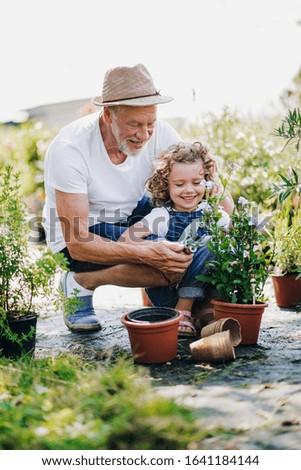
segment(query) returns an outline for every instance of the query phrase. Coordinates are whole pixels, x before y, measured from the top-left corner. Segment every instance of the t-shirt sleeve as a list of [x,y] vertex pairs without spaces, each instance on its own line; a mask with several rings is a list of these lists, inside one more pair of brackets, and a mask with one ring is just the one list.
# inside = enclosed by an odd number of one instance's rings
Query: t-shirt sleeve
[[149,229],[150,233],[158,236],[164,238],[168,232],[169,220],[169,212],[163,207],[155,208],[140,221],[141,223]]
[[88,190],[88,169],[85,160],[79,150],[70,144],[66,143],[56,142],[49,148],[47,156],[47,162],[45,176],[45,180],[47,184],[61,191],[69,193],[78,193],[87,194]]

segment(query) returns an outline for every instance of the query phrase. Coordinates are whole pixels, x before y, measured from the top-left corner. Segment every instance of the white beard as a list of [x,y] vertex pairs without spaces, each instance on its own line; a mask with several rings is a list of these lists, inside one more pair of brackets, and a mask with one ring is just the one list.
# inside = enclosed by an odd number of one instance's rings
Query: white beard
[[[140,153],[142,149],[131,149],[128,144],[127,139],[124,139],[123,141],[119,143],[118,148],[119,151],[130,157],[137,157]],[[120,136],[118,127],[113,122],[111,128],[114,137],[118,143],[120,140]],[[133,141],[137,140],[137,142],[141,142],[133,137]]]
[[129,148],[129,146],[126,140],[122,141],[119,146],[119,151],[125,154],[129,157],[136,157],[141,153],[142,149],[137,149],[137,150]]

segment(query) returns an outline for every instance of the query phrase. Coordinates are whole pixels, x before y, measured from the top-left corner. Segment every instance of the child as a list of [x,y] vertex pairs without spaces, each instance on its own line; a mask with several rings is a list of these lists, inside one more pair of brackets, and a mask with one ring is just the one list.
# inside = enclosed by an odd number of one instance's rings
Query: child
[[[172,242],[178,241],[185,228],[195,220],[203,218],[203,206],[208,204],[202,201],[209,192],[209,196],[220,195],[223,189],[217,174],[217,166],[215,160],[209,156],[207,148],[199,142],[191,144],[181,143],[171,147],[158,158],[153,175],[147,181],[146,186],[151,195],[152,203],[155,207],[149,214],[126,230],[119,240],[131,243],[147,238],[165,239]],[[206,286],[195,278],[196,274],[204,274],[206,261],[213,258],[205,244],[197,249],[192,262],[185,274],[177,286],[160,287],[147,289],[147,294],[154,305],[171,307],[180,310],[184,319],[180,322],[179,333],[183,336],[196,336],[196,330],[191,318],[191,310],[195,299],[203,299]],[[231,213],[233,209],[232,197],[228,194],[221,203],[223,207],[221,223],[226,226],[230,220],[226,212]],[[197,230],[198,237],[209,234],[208,229],[201,226]]]

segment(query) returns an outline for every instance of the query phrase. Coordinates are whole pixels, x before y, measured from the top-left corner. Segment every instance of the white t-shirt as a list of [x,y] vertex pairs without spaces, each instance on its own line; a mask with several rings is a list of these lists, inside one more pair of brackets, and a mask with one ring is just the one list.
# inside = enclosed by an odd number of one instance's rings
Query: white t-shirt
[[[151,234],[154,234],[161,238],[165,238],[169,228],[169,223],[171,215],[169,211],[166,207],[156,207],[140,221],[147,228]],[[217,226],[227,228],[230,222],[230,218],[228,214],[223,210],[219,208],[219,212],[222,216],[218,221]],[[201,202],[198,206],[197,210],[201,210],[204,206],[209,204],[206,202]]]
[[121,165],[114,165],[111,161],[104,145],[98,122],[100,112],[97,112],[75,121],[63,128],[49,146],[45,159],[45,170],[44,174],[45,182],[46,200],[43,212],[43,224],[46,234],[47,243],[53,252],[58,252],[66,246],[56,208],[55,189],[68,193],[74,193],[87,194],[89,202],[89,227],[100,222],[114,223],[124,220],[130,215],[145,192],[145,182],[152,172],[154,158],[173,144],[178,143],[181,139],[174,129],[166,122],[158,120],[155,125],[154,133],[137,157],[128,157]]

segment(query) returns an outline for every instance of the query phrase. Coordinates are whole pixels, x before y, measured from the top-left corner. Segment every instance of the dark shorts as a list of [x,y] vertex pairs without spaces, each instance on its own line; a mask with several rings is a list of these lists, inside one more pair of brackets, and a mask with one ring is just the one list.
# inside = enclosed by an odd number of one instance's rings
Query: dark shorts
[[[150,204],[149,198],[145,196],[139,201],[137,206],[127,220],[121,223],[115,224],[111,224],[103,222],[90,227],[89,228],[89,232],[94,233],[102,237],[109,239],[116,242],[122,234],[127,228],[140,220],[154,208]],[[70,254],[67,247],[60,251],[60,252],[64,254],[68,262],[68,267],[71,271],[78,272],[88,272],[103,269],[110,267],[109,265],[92,263],[90,262],[85,262],[73,259]]]

